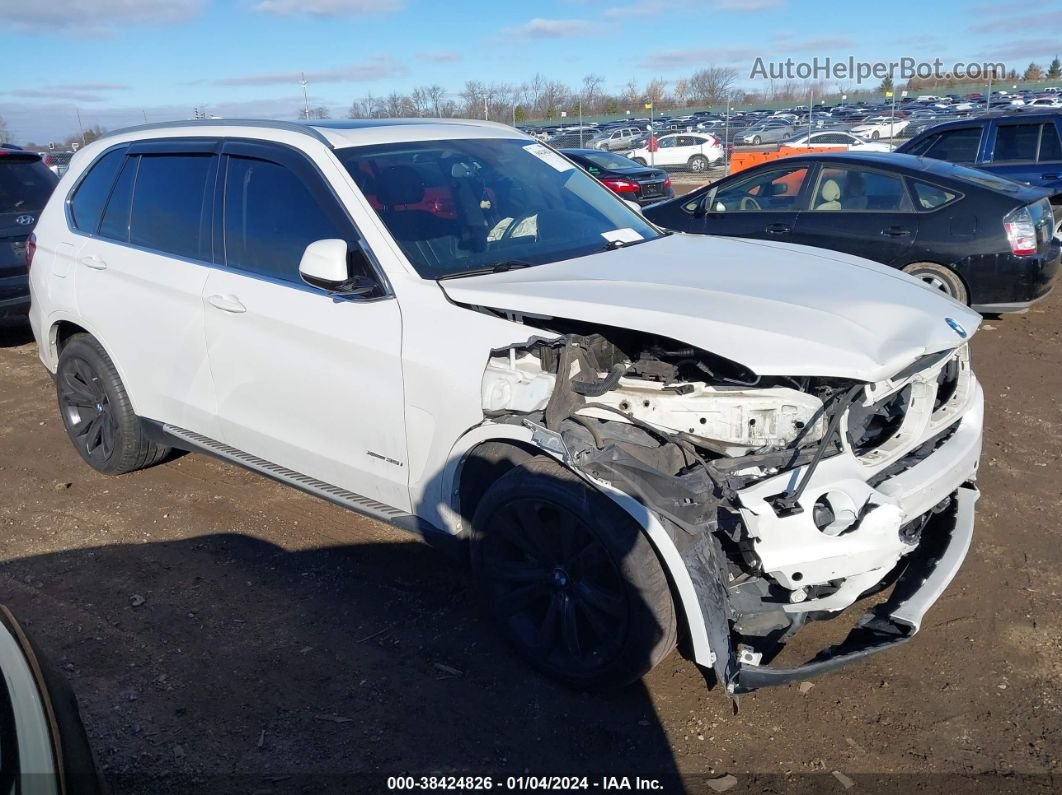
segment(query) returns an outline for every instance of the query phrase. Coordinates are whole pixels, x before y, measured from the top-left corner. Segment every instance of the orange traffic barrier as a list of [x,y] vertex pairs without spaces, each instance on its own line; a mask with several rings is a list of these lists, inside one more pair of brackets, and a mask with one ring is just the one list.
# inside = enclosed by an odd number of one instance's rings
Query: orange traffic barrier
[[735,152],[731,154],[730,165],[730,174],[736,173],[756,165],[789,156],[801,154],[838,151],[847,151],[847,147],[843,146],[817,147],[813,149],[809,147],[780,147],[778,151],[772,152]]

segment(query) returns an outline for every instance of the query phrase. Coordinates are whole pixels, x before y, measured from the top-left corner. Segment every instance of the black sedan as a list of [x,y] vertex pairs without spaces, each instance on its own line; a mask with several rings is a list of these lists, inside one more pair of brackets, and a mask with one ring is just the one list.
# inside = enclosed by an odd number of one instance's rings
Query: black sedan
[[1051,209],[1045,192],[963,166],[893,153],[821,153],[777,159],[740,172],[680,198],[646,208],[645,215],[659,226],[684,232],[752,238],[817,246],[866,258],[901,269],[986,315],[1022,310],[1048,294],[1059,266],[1061,242],[1054,236]]
[[561,149],[561,153],[580,166],[624,199],[643,205],[662,201],[674,197],[670,178],[665,171],[640,165],[629,159],[618,154],[591,149]]

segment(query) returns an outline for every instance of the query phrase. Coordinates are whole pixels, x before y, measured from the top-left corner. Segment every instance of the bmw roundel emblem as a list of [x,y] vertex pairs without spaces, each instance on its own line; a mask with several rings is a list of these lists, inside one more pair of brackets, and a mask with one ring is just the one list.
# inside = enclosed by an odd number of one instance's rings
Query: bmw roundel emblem
[[961,337],[965,339],[968,335],[966,330],[962,325],[952,318],[945,318],[947,325]]
[[34,224],[35,218],[33,215],[25,214],[17,216],[15,220],[18,224],[27,226]]

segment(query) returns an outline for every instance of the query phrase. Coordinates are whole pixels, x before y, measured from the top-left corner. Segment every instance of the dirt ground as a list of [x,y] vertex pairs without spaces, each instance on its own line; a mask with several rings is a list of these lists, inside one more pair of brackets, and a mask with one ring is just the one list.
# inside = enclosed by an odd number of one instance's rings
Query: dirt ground
[[[575,694],[540,679],[509,654],[479,616],[462,563],[403,534],[205,456],[190,454],[137,474],[110,479],[88,470],[68,443],[56,411],[53,389],[24,327],[0,327],[0,602],[9,606],[74,687],[95,754],[115,793],[385,791],[388,775],[586,775],[597,790],[605,775],[659,778],[667,791],[714,792],[723,773],[737,777],[732,792],[845,792],[942,792],[1062,792],[1062,601],[1059,468],[1062,463],[1062,295],[1023,315],[989,320],[973,341],[974,365],[987,394],[987,430],[976,537],[965,566],[911,643],[813,682],[745,695],[736,716],[722,691],[709,690],[695,665],[674,653],[639,686],[612,696]],[[840,632],[828,622],[809,627],[792,654],[809,656]]]

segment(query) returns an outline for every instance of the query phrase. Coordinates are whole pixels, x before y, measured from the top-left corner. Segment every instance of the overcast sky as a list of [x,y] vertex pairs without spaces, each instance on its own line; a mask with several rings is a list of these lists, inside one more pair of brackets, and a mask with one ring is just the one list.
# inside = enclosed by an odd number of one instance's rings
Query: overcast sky
[[78,130],[77,111],[84,126],[118,127],[148,121],[190,117],[195,105],[222,116],[294,118],[303,101],[297,75],[305,72],[313,105],[324,105],[339,117],[355,98],[437,82],[456,94],[467,79],[520,83],[537,73],[575,85],[590,71],[604,76],[607,88],[618,92],[629,80],[676,79],[706,65],[730,65],[747,77],[756,58],[805,61],[815,56],[890,61],[906,55],[923,60],[1002,61],[1022,73],[1031,60],[1045,65],[1058,51],[1062,12],[1055,4],[994,5],[979,6],[958,0],[897,0],[886,5],[852,0],[797,4],[794,0],[542,0],[532,4],[497,0],[5,0],[0,0],[0,50],[5,56],[0,79],[0,110],[15,141],[58,139]]

